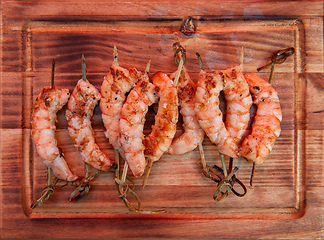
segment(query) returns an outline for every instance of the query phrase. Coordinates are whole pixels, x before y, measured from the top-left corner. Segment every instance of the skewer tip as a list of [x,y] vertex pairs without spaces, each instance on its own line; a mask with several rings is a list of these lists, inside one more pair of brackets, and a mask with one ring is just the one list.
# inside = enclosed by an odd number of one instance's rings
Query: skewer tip
[[250,178],[250,186],[253,186],[253,181],[255,170],[255,165],[256,167],[255,162],[253,162],[253,164]]
[[117,65],[118,65],[118,53],[116,45],[114,45],[113,60],[114,58],[113,63]]
[[148,178],[150,174],[151,169],[152,169],[153,162],[150,158],[148,161],[148,163],[145,174],[143,181],[142,187],[145,188],[146,184],[147,184]]
[[151,63],[151,59],[149,59],[149,61],[147,63],[145,70],[145,75],[148,75],[150,70]]
[[243,65],[244,59],[244,53],[245,49],[243,45],[242,44],[240,55],[239,64],[242,65]]
[[82,55],[82,61],[81,59],[82,65],[82,78],[85,82],[86,80],[86,63],[85,58],[83,53]]
[[55,66],[55,59],[53,59],[52,62],[52,66],[51,81],[51,86],[53,89],[54,85],[54,80]]
[[199,53],[197,52],[196,51],[196,55],[198,59],[200,69],[203,70],[204,70],[201,57]]

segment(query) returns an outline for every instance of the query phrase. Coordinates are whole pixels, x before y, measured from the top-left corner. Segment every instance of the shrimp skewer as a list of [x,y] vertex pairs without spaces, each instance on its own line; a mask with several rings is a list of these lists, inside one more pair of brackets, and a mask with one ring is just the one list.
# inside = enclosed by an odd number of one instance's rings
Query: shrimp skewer
[[[193,150],[203,141],[205,133],[200,126],[197,117],[195,110],[195,101],[196,85],[191,79],[186,69],[183,68],[185,78],[180,77],[178,87],[177,85],[178,97],[179,101],[180,113],[183,118],[183,126],[184,130],[183,134],[178,137],[174,139],[171,145],[168,150],[168,153],[172,155],[177,154],[184,154],[189,152]],[[171,80],[173,77],[171,75]]]
[[252,94],[254,101],[258,108],[252,126],[252,131],[251,135],[247,136],[244,140],[240,148],[240,152],[243,156],[249,160],[253,161],[257,165],[263,163],[264,161],[270,153],[277,137],[279,137],[281,130],[280,123],[282,119],[282,114],[278,94],[274,88],[271,85],[261,78],[253,74],[245,74],[245,77],[249,85],[250,90]]
[[101,97],[100,93],[94,86],[90,84],[85,75],[85,63],[84,56],[82,56],[82,62],[83,70],[82,79],[79,80],[74,90],[68,103],[68,108],[66,112],[66,119],[68,123],[68,128],[70,136],[73,141],[75,146],[80,153],[83,159],[86,163],[99,170],[104,171],[109,171],[117,166],[116,165],[115,162],[107,157],[99,148],[95,141],[94,134],[93,130],[91,126],[91,118],[93,114],[94,109]]
[[[215,178],[210,174],[212,173],[221,178],[217,173],[210,169],[205,160],[202,144],[204,137],[204,132],[201,128],[197,119],[195,111],[195,99],[196,86],[191,80],[185,69],[181,70],[182,76],[180,83],[180,95],[178,91],[180,104],[181,112],[183,116],[185,116],[184,121],[185,133],[175,140],[174,142],[179,145],[179,143],[189,146],[189,149],[193,150],[198,144],[201,157],[201,165],[205,176],[215,181]],[[233,184],[227,185],[228,193],[227,195],[221,192],[222,188],[226,185],[228,180],[232,177],[233,171],[228,178],[223,155],[221,155],[222,163],[224,170],[223,172],[225,180],[223,183],[219,183],[218,189],[214,195],[214,199],[221,200],[229,194]],[[178,53],[181,52],[180,58],[179,69],[181,69],[181,63],[186,57],[185,51],[179,43],[174,43],[175,57],[175,63],[179,56]],[[186,124],[189,126],[196,126],[191,130],[192,136],[191,137],[188,130],[186,133]],[[201,59],[198,53],[197,53],[201,70],[203,70]],[[182,136],[190,136],[187,141],[184,142]],[[218,198],[219,193],[221,193],[221,198]],[[187,116],[186,116],[187,115],[191,116],[189,120]],[[180,75],[178,71],[176,76]],[[192,113],[189,115],[187,112]]]
[[148,164],[146,173],[144,179],[143,184],[143,188],[146,185],[148,178],[153,162],[157,161],[162,157],[163,153],[167,151],[171,144],[173,139],[176,132],[176,126],[178,119],[178,105],[177,88],[173,85],[173,81],[164,73],[158,72],[153,75],[152,80],[157,89],[157,93],[159,96],[159,106],[158,111],[155,117],[155,124],[152,128],[152,132],[144,139],[145,151],[145,155],[148,159]]
[[35,142],[36,149],[39,155],[43,160],[45,164],[48,168],[51,168],[54,176],[62,180],[69,181],[75,181],[79,177],[72,173],[67,164],[61,149],[57,147],[57,141],[55,138],[55,132],[56,128],[55,123],[57,119],[56,113],[68,102],[70,95],[68,88],[60,90],[55,87],[53,83],[54,75],[54,62],[53,60],[52,79],[52,86],[48,87],[44,87],[34,103],[33,112],[31,122],[32,128],[31,133],[34,144]]
[[[125,103],[122,108],[122,117],[120,120],[120,138],[119,140],[125,155],[125,162],[121,178],[119,180],[119,169],[115,174],[115,182],[119,185],[118,188],[120,195],[120,197],[130,211],[145,214],[152,214],[166,212],[164,211],[156,211],[140,210],[140,200],[136,193],[131,189],[125,181],[127,176],[128,167],[130,168],[134,176],[140,176],[144,173],[146,162],[145,158],[143,141],[144,137],[143,131],[145,119],[145,116],[148,110],[148,107],[158,101],[157,95],[155,90],[156,88],[153,84],[149,82],[148,76],[150,65],[150,60],[145,68],[145,75],[142,75],[140,81],[130,92]],[[126,198],[129,192],[135,199],[138,205],[136,209]],[[116,149],[116,158],[119,162],[119,155]]]
[[158,91],[159,99],[159,106],[157,114],[155,117],[155,124],[152,128],[152,132],[145,139],[145,154],[148,158],[154,162],[159,160],[162,155],[169,147],[175,134],[176,128],[176,124],[178,120],[178,103],[177,90],[172,81],[167,75],[161,72],[156,72],[152,78],[153,84],[157,87]]
[[117,58],[117,49],[115,46],[114,51],[114,61],[107,76],[105,77],[101,87],[101,97],[100,106],[102,113],[102,117],[106,130],[105,134],[111,144],[114,148],[118,150],[122,157],[124,157],[124,153],[119,141],[119,123],[121,118],[123,105],[126,99],[126,93],[130,91],[141,78],[141,73],[134,68],[130,68],[129,70],[123,68],[119,66]]
[[225,126],[230,135],[239,146],[242,139],[247,133],[247,128],[249,123],[250,117],[250,109],[252,105],[252,98],[250,93],[249,86],[243,74],[243,64],[231,68],[224,71],[219,72],[224,78],[225,82],[223,91],[226,101],[226,113]]
[[[212,73],[207,73],[202,69],[201,69],[197,92],[198,98],[196,96],[196,108],[197,114],[200,119],[199,122],[212,142],[216,144],[221,154],[227,155],[233,158],[238,158],[239,154],[238,149],[238,145],[246,133],[250,117],[250,108],[252,104],[252,99],[249,91],[249,87],[243,74],[243,47],[239,66],[233,67],[224,71],[215,71]],[[223,116],[219,108],[219,101],[218,97],[221,90],[222,92],[223,90],[227,105],[225,124],[222,122]]]
[[[259,71],[265,68],[270,67],[271,67],[271,69],[269,77],[269,83],[270,85],[274,74],[274,70],[275,64],[281,64],[285,62],[289,56],[293,55],[295,53],[295,49],[292,47],[276,51],[271,57],[271,62],[257,69],[257,71]],[[245,76],[251,79],[255,79],[250,83],[257,81],[258,81],[263,84],[264,84],[264,80],[260,79],[256,76],[252,74],[250,75],[251,74]],[[252,186],[253,178],[255,170],[256,161],[255,160],[254,162],[252,158],[253,163],[250,181],[250,185]],[[274,107],[278,109],[275,112],[277,117],[280,121],[281,123],[282,118],[281,109],[279,113],[278,108],[279,107]],[[280,131],[279,132],[280,126],[280,122],[278,127],[278,124],[277,127],[277,131],[276,131],[278,135],[277,137],[279,137]],[[279,102],[279,98],[278,100],[276,95],[275,97],[271,97],[275,102]],[[271,148],[267,149],[271,151],[272,148],[274,143],[272,144],[270,140],[269,142],[270,142],[269,146]],[[264,161],[266,157],[261,158],[260,156],[259,161],[263,162]],[[268,150],[264,149],[264,154],[267,155],[270,153],[266,154],[267,151]],[[252,90],[257,90],[258,92],[258,86],[253,86],[256,88]],[[271,89],[268,85],[268,91],[269,89],[271,93]],[[258,97],[255,97],[255,102],[257,98]],[[252,128],[252,133],[253,131],[253,126]],[[271,107],[268,109],[271,110]],[[276,127],[276,124],[273,126]],[[280,103],[279,106],[280,108]],[[276,140],[271,140],[274,141]]]
[[[241,144],[242,140],[246,135],[248,131],[247,130],[250,118],[250,109],[252,105],[252,99],[247,82],[243,74],[244,47],[242,46],[241,54],[240,59],[240,64],[224,71],[219,72],[224,78],[225,82],[223,91],[226,102],[226,114],[225,125],[227,130],[236,143],[239,145]],[[234,194],[241,197],[245,195],[246,191],[244,184],[233,175],[233,179],[240,184],[244,191],[244,194],[239,194],[233,189]],[[221,159],[223,167],[224,177],[227,178],[227,171],[225,166],[224,157],[225,156],[221,155]],[[233,163],[233,159],[234,158],[230,157],[229,164],[229,171],[231,171]],[[217,199],[217,191],[214,196],[214,199]],[[229,186],[227,193],[230,193]],[[220,201],[221,200],[224,195],[220,197]]]
[[233,158],[239,158],[238,147],[235,141],[231,136],[227,130],[223,121],[223,116],[221,111],[219,108],[219,96],[220,92],[224,89],[224,80],[219,74],[215,73],[207,73],[201,69],[198,83],[197,88],[196,97],[195,110],[197,114],[199,123],[203,130],[204,130],[211,141],[216,144],[220,153],[229,156]]
[[148,110],[148,107],[158,101],[158,99],[155,85],[150,82],[148,78],[148,71],[150,64],[149,62],[146,68],[146,73],[134,88],[130,92],[122,109],[122,116],[120,120],[120,141],[124,151],[125,157],[126,162],[130,168],[134,176],[138,177],[143,175],[145,169],[146,163],[144,152],[145,147],[143,143],[144,137],[143,131],[145,120],[145,116]]
[[[287,59],[289,57],[295,53],[295,48],[291,47],[289,48],[288,48],[276,51],[271,57],[271,62],[257,69],[257,71],[260,71],[265,68],[271,67],[269,78],[269,84],[271,84],[274,72],[274,68],[276,64],[280,64],[284,63]],[[253,179],[255,168],[256,163],[254,160],[253,163],[250,181],[250,185],[252,186]],[[281,122],[282,114],[280,113],[279,115],[277,111],[278,118]],[[252,78],[258,79],[258,77],[257,77],[253,75],[249,76]],[[270,144],[270,149],[268,150],[271,150],[273,146],[274,145]],[[260,159],[263,163],[264,159],[261,158]],[[280,126],[279,125],[279,128],[277,127],[279,130]],[[263,152],[266,153],[266,150]],[[252,126],[252,130],[253,132],[253,128]]]
[[[211,96],[207,98],[207,108],[208,109],[208,104],[216,104],[213,106],[217,118],[215,122],[220,130],[216,129],[209,130],[211,133],[218,132],[219,136],[216,135],[216,141],[210,140],[217,145],[223,141],[222,145],[218,147],[220,154],[223,169],[222,171],[225,180],[219,182],[217,190],[214,195],[215,201],[220,201],[230,194],[234,183],[236,180],[241,185],[244,191],[244,194],[239,194],[235,191],[232,191],[238,196],[244,196],[246,192],[245,187],[239,180],[237,180],[234,174],[238,169],[236,166],[232,172],[233,155],[230,155],[230,171],[229,175],[225,166],[224,155],[224,151],[233,153],[233,149],[235,149],[236,158],[239,156],[238,151],[238,144],[245,133],[249,122],[250,115],[249,111],[252,104],[252,100],[250,95],[248,86],[242,72],[243,64],[243,47],[240,61],[240,65],[223,71],[216,71],[206,77],[199,78],[200,80],[206,78],[205,83],[205,92]],[[223,91],[227,102],[226,117],[225,124],[223,124],[221,112],[218,106],[219,102],[218,96],[220,91]],[[206,165],[203,154],[202,146],[200,145],[200,149],[203,171],[206,177],[213,179],[209,174],[212,173],[219,177],[219,176]],[[197,54],[201,70],[201,74],[206,74],[203,69],[202,62],[199,54]],[[223,86],[219,86],[217,91],[217,84],[221,84],[220,78],[223,82]],[[203,109],[208,115],[208,110],[205,109],[206,107],[202,104]],[[222,192],[222,188],[226,186],[227,190],[228,191]],[[233,177],[230,184],[226,182]],[[224,139],[217,140],[217,136],[219,138],[224,137]],[[212,81],[216,77],[216,84]],[[216,116],[212,114],[210,120]],[[226,144],[227,139],[231,142]],[[209,127],[212,128],[213,124]]]
[[184,130],[183,134],[178,137],[174,139],[171,145],[168,150],[168,153],[172,155],[175,154],[184,154],[193,150],[203,141],[205,133],[201,128],[198,121],[195,110],[195,101],[196,85],[191,79],[187,71],[183,66],[186,60],[186,52],[179,42],[175,42],[173,46],[175,62],[178,65],[178,69],[180,69],[169,77],[174,80],[174,85],[177,87],[180,112],[183,118],[183,126]]

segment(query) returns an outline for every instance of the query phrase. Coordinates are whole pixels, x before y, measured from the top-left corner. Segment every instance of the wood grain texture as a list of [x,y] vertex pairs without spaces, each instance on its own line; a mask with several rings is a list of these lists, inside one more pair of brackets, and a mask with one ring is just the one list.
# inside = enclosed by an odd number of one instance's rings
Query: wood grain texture
[[[214,238],[279,238],[296,239],[323,238],[324,192],[324,137],[323,84],[324,80],[323,39],[323,3],[319,1],[287,1],[279,3],[268,1],[259,2],[241,1],[224,2],[220,1],[171,1],[152,2],[148,1],[129,1],[125,2],[57,1],[1,1],[1,61],[0,96],[1,106],[0,125],[1,157],[0,180],[1,184],[0,199],[0,238]],[[292,46],[296,47],[296,54],[281,65],[276,66],[273,85],[278,91],[283,111],[282,133],[267,161],[257,168],[253,187],[248,187],[248,193],[243,199],[232,195],[223,202],[216,203],[211,199],[216,186],[203,177],[196,162],[200,158],[197,150],[181,157],[165,155],[155,164],[146,189],[140,189],[141,179],[134,180],[144,209],[166,209],[168,213],[149,216],[129,213],[118,196],[111,173],[102,173],[95,180],[89,195],[75,203],[68,202],[67,198],[73,187],[69,186],[57,191],[51,199],[32,211],[28,205],[39,195],[46,182],[46,168],[39,158],[30,139],[30,120],[32,104],[42,87],[49,84],[51,60],[56,57],[55,85],[72,90],[81,75],[81,54],[85,54],[88,68],[88,79],[98,90],[112,62],[113,45],[118,45],[120,65],[127,67],[135,67],[142,71],[148,59],[152,60],[151,74],[159,70],[170,72],[177,70],[172,58],[172,43],[178,39],[187,50],[188,60],[186,64],[196,82],[199,70],[195,54],[199,50],[207,70],[222,69],[238,63],[240,46],[245,45],[244,70],[250,72],[256,72],[256,68],[268,62],[274,50]],[[59,112],[56,135],[73,171],[83,175],[83,165],[67,133],[63,110]],[[99,145],[111,158],[115,156],[105,136],[100,110],[97,106],[93,119],[95,135]],[[178,29],[186,16],[194,16],[197,32],[191,37],[184,36]],[[251,164],[241,158],[234,162],[240,169],[236,175],[248,185]],[[209,164],[220,163],[215,146],[205,137],[204,150]],[[148,133],[154,121],[151,112],[144,130]],[[264,78],[268,78],[268,70],[258,74]],[[181,125],[176,132],[181,133]]]

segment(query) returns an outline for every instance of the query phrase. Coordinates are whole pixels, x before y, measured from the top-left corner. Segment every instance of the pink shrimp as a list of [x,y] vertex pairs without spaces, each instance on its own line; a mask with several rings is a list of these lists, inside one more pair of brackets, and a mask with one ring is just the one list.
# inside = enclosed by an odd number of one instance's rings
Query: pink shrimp
[[57,147],[57,141],[55,138],[55,132],[56,128],[55,123],[57,119],[56,113],[67,103],[70,96],[69,89],[64,89],[60,90],[55,87],[44,87],[34,103],[33,112],[31,122],[32,128],[31,132],[32,138],[36,146],[36,149],[39,155],[43,160],[47,167],[51,168],[55,177],[67,181],[74,181],[79,177],[72,173],[67,164],[62,152],[60,148]]
[[141,73],[134,68],[130,68],[129,70],[123,68],[118,65],[116,58],[110,69],[110,71],[103,81],[101,89],[101,97],[100,106],[102,113],[102,117],[106,130],[105,134],[111,144],[114,148],[118,150],[121,155],[124,156],[122,148],[119,142],[119,124],[121,117],[122,113],[122,108],[126,98],[126,93],[130,91],[135,85],[141,77]]
[[250,117],[250,110],[252,103],[252,98],[250,93],[249,86],[243,74],[242,69],[242,64],[228,69],[224,71],[219,72],[224,78],[224,87],[223,91],[226,101],[226,114],[225,125],[227,130],[236,143],[240,144],[242,139],[247,133],[247,128],[249,123]]
[[155,123],[152,128],[152,132],[144,140],[145,150],[145,154],[149,161],[153,162],[158,161],[165,151],[167,151],[173,140],[176,130],[176,126],[178,119],[178,105],[177,88],[173,85],[173,81],[165,74],[161,72],[156,72],[152,78],[153,84],[157,87],[157,91],[159,96],[159,106],[158,111],[155,117]]
[[145,120],[145,116],[148,110],[148,107],[154,103],[156,103],[158,99],[157,94],[155,90],[156,88],[149,80],[147,75],[144,75],[140,81],[130,92],[125,103],[122,108],[120,123],[120,142],[123,148],[126,160],[134,176],[139,176],[143,175],[145,169],[146,163],[144,152],[145,147],[143,143],[144,136],[143,131]]
[[77,84],[74,90],[68,103],[68,108],[66,112],[66,119],[68,123],[68,128],[70,136],[81,155],[84,161],[95,168],[99,170],[105,171],[109,171],[116,166],[115,162],[109,159],[99,148],[95,141],[93,130],[91,126],[91,118],[93,114],[93,111],[99,100],[101,96],[98,90],[85,79],[80,79]]
[[227,130],[223,121],[223,116],[221,111],[219,107],[219,96],[220,92],[224,89],[224,79],[216,72],[209,74],[202,70],[201,70],[196,93],[196,97],[195,110],[197,114],[199,123],[203,130],[204,130],[211,141],[216,144],[220,153],[228,156],[234,158],[239,158],[238,147],[235,141],[231,136]]
[[[197,116],[195,110],[195,95],[197,87],[195,83],[191,79],[186,69],[182,68],[185,75],[185,80],[181,76],[177,87],[179,104],[180,108],[180,113],[183,119],[183,126],[184,130],[183,134],[178,137],[174,139],[171,145],[168,150],[168,153],[172,155],[175,154],[184,154],[189,152],[193,150],[203,141],[205,133],[201,128],[199,124]],[[170,76],[174,80],[174,74]]]
[[279,100],[278,95],[274,88],[271,85],[261,78],[253,74],[244,74],[245,77],[249,85],[250,90],[252,94],[254,102],[258,106],[254,121],[252,125],[252,131],[251,135],[247,136],[244,140],[240,148],[240,153],[247,159],[252,161],[256,164],[260,164],[264,162],[264,161],[270,153],[277,137],[279,137],[281,130],[280,123],[282,119],[282,114]]

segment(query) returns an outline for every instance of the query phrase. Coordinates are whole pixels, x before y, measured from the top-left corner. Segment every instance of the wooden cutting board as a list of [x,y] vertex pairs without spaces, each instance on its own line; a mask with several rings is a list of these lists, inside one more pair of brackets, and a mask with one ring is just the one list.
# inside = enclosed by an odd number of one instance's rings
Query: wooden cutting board
[[[1,8],[1,151],[1,205],[0,238],[223,238],[323,238],[324,193],[323,144],[324,117],[323,110],[324,69],[323,64],[323,3],[315,1],[305,2],[275,2],[223,1],[152,2],[148,1],[106,2],[84,0],[76,2],[69,1],[51,2],[1,1]],[[52,59],[56,59],[55,85],[72,91],[76,83],[81,77],[81,55],[85,54],[87,65],[87,79],[99,90],[113,60],[113,47],[117,45],[119,65],[128,68],[132,66],[143,72],[147,61],[151,59],[150,77],[155,71],[174,72],[178,66],[174,65],[172,44],[178,40],[187,51],[186,66],[193,80],[197,81],[199,70],[196,52],[200,52],[206,72],[238,65],[241,47],[244,46],[244,72],[253,72],[266,79],[270,76],[268,69],[258,73],[255,69],[268,63],[272,54],[278,50],[294,46],[295,54],[284,63],[276,66],[272,84],[278,92],[283,113],[282,131],[271,153],[264,164],[257,166],[253,186],[248,186],[252,164],[241,158],[234,161],[234,166],[240,167],[236,175],[247,187],[247,193],[242,199],[232,194],[221,202],[215,202],[212,197],[217,187],[215,183],[204,177],[198,163],[200,156],[198,150],[179,156],[163,155],[159,162],[155,163],[145,189],[140,188],[143,178],[133,179],[144,210],[166,210],[163,214],[146,215],[129,212],[119,197],[113,178],[113,173],[101,173],[92,181],[90,193],[76,202],[69,202],[68,197],[75,187],[69,186],[56,190],[51,198],[36,208],[31,210],[30,205],[38,198],[46,184],[46,168],[37,154],[30,136],[30,119],[35,98],[43,87],[50,84]],[[84,176],[84,166],[68,135],[64,108],[58,115],[56,136],[72,171]],[[93,127],[98,145],[109,157],[114,158],[114,151],[105,137],[100,108],[96,107],[93,119]],[[217,148],[205,137],[203,144],[206,160],[209,165],[221,165]],[[189,36],[184,34],[181,27],[190,15],[196,30]],[[154,121],[154,110],[148,114],[144,130],[147,134]],[[180,123],[176,134],[183,132]]]

